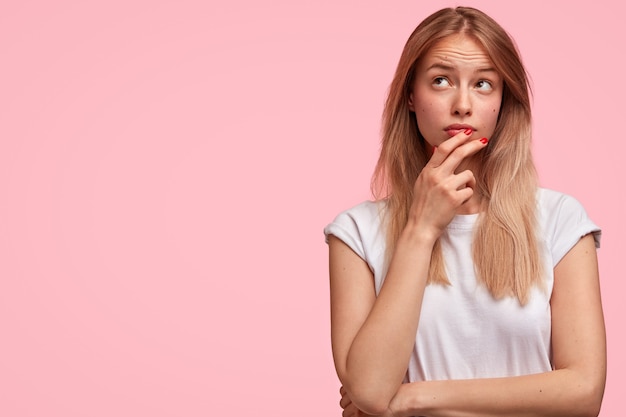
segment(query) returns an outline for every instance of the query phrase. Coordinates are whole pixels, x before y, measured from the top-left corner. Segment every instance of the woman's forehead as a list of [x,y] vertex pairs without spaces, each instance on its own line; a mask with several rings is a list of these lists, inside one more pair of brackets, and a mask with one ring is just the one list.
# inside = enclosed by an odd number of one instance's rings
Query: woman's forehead
[[442,39],[433,45],[423,56],[420,67],[424,70],[434,66],[441,66],[454,68],[467,66],[483,68],[493,68],[493,62],[484,47],[472,37],[461,34],[455,34]]

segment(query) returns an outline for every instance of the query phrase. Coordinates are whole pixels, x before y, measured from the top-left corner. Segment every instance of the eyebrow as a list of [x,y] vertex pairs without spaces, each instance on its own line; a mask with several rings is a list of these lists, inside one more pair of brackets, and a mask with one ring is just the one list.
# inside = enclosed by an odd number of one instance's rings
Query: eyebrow
[[[426,71],[429,71],[433,69],[436,69],[448,71],[453,71],[457,68],[453,66],[440,63],[435,63],[426,69]],[[498,72],[494,69],[496,68],[488,67],[483,67],[485,68],[480,68],[475,71],[476,73],[493,72],[497,73]]]

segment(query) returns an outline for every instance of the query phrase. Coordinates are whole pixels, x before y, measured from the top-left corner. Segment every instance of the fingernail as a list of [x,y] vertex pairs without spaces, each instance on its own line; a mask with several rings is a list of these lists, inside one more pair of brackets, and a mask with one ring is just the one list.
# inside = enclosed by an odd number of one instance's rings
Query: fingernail
[[473,131],[471,128],[466,128],[468,129],[465,129],[464,133],[467,135],[471,135]]
[[488,143],[488,139],[485,137],[483,138],[481,138],[480,141],[481,143],[486,144]]

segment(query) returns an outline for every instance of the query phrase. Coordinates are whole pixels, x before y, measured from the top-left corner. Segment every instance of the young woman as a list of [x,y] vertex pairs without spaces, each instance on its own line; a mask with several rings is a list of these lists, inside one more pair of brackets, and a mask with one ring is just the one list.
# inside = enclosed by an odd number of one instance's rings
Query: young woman
[[606,368],[605,338],[596,253],[601,232],[574,198],[538,187],[530,152],[531,118],[527,76],[515,46],[505,31],[489,17],[476,9],[460,7],[438,11],[420,23],[406,43],[386,102],[381,153],[373,180],[376,201],[365,202],[344,212],[325,228],[330,254],[332,349],[341,386],[343,416],[597,416],[604,391]]

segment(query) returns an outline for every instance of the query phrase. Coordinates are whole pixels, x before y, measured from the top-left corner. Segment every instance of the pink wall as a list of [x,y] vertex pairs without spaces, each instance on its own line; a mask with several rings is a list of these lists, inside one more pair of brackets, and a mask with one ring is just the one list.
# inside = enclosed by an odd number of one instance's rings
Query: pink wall
[[[404,41],[420,19],[450,2],[380,1],[235,2],[113,0],[96,2],[24,0],[0,5],[0,414],[8,416],[204,416],[230,414],[322,416],[339,415],[339,395],[330,352],[326,248],[321,229],[340,211],[369,197],[368,184],[378,148],[378,131],[383,99]],[[624,165],[624,23],[620,2],[603,0],[581,3],[530,0],[517,5],[496,0],[477,0],[473,4],[495,17],[516,38],[535,85],[535,149],[543,185],[573,194],[605,230],[600,254],[603,296],[609,336],[609,377],[602,416],[620,415],[625,372],[623,249],[617,239],[625,235],[623,179],[616,168]]]

